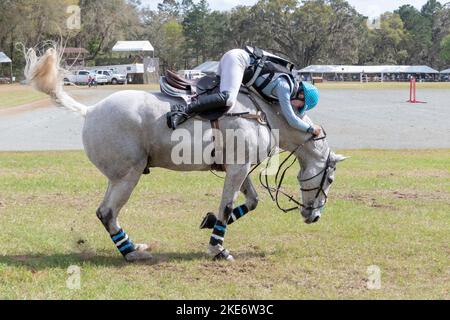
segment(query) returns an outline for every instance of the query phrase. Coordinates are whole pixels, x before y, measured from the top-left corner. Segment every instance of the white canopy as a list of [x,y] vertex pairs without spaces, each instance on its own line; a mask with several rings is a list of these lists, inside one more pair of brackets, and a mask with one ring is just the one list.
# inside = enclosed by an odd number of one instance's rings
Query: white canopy
[[450,69],[447,69],[440,72],[442,74],[450,74]]
[[138,52],[147,51],[154,51],[153,47],[149,41],[118,41],[113,48],[112,51],[117,52],[133,52],[140,51]]
[[311,65],[299,71],[301,73],[336,73],[341,74],[346,73],[357,74],[361,73],[376,74],[387,73],[385,74],[394,73],[408,73],[412,74],[416,73],[427,74],[438,74],[439,72],[427,66],[401,66],[391,65],[369,66],[359,66],[337,65]]
[[12,61],[7,55],[2,52],[0,52],[0,63],[12,63]]

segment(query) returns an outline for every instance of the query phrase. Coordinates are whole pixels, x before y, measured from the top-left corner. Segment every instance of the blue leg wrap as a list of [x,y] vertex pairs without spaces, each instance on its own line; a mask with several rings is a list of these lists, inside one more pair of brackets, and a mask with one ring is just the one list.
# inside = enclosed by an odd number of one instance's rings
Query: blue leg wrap
[[244,205],[238,207],[233,210],[228,220],[228,224],[230,224],[234,222],[242,217],[249,212],[249,211],[248,207],[244,204]]
[[116,246],[123,256],[125,256],[130,253],[136,251],[135,247],[133,243],[129,238],[127,234],[125,233],[123,229],[122,229],[116,234],[111,236],[112,239]]
[[210,239],[210,245],[214,246],[219,245],[223,245],[224,238],[226,231],[226,225],[225,225],[220,221],[218,220],[215,225]]

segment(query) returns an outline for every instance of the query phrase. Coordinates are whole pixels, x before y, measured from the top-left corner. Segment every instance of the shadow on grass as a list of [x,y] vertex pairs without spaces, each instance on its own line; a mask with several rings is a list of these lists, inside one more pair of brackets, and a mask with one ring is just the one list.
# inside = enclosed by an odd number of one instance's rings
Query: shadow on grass
[[[0,256],[0,265],[5,265],[15,267],[24,267],[34,271],[55,268],[66,269],[70,266],[76,265],[80,266],[86,265],[93,266],[122,268],[130,265],[162,265],[172,263],[191,261],[196,261],[203,262],[212,260],[206,253],[202,251],[197,252],[188,252],[184,253],[176,252],[158,252],[152,253],[153,259],[144,262],[130,263],[126,262],[119,254],[115,255],[109,255],[105,253],[82,253],[52,254],[48,255],[42,254],[6,255]],[[241,252],[234,256],[241,260],[266,257],[264,253],[250,252]]]
[[68,253],[64,254],[60,253],[46,255],[42,254],[7,255],[0,256],[0,264],[16,267],[24,267],[33,270],[40,270],[54,268],[58,268],[65,269],[73,265],[83,265],[88,264],[94,266],[122,267],[128,265],[121,256],[110,256],[103,254]]

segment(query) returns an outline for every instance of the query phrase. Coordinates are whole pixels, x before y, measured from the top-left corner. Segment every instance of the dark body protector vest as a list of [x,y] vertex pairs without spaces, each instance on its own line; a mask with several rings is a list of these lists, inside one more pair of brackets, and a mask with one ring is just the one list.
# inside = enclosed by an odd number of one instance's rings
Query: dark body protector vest
[[[291,97],[295,99],[298,89],[298,85],[292,73],[295,66],[293,63],[285,59],[267,52],[255,47],[255,48],[247,46],[245,49],[253,59],[253,63],[247,68],[244,74],[243,84],[249,88],[252,87],[264,98],[268,101],[273,102],[279,100],[273,94],[269,95],[266,94],[262,91],[273,81],[274,81],[280,77],[284,77],[290,84],[292,93]],[[261,84],[257,85],[255,80],[261,77],[264,80]]]

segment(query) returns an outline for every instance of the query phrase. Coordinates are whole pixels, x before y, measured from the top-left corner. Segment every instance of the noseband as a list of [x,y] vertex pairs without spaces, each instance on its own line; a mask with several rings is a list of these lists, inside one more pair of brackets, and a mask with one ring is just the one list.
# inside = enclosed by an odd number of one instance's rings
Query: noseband
[[[322,192],[323,196],[324,194],[325,200],[322,205],[321,205],[317,207],[310,206],[306,206],[302,204],[298,204],[305,209],[313,211],[314,210],[318,209],[322,209],[325,205],[328,199],[328,195],[325,193],[324,188],[325,182],[328,175],[330,169],[335,170],[336,170],[336,167],[332,166],[331,163],[331,149],[329,152],[325,167],[319,173],[312,177],[307,179],[301,180],[299,181],[302,182],[306,182],[314,179],[322,174],[322,178],[319,186],[315,188],[307,189],[302,188],[299,190],[306,192],[314,191],[317,190],[313,204],[314,204],[319,197]],[[332,182],[331,180],[330,183]]]
[[[321,205],[317,207],[312,206],[308,206],[294,199],[294,196],[286,194],[285,192],[281,190],[286,173],[298,159],[294,156],[298,150],[308,143],[314,141],[324,140],[328,136],[323,128],[324,135],[323,137],[317,138],[312,137],[299,146],[293,151],[290,154],[280,165],[275,177],[275,183],[276,187],[270,187],[268,179],[268,175],[266,174],[263,180],[263,172],[267,172],[268,166],[269,168],[270,158],[268,161],[265,170],[260,171],[259,179],[260,183],[268,192],[271,198],[276,204],[279,209],[285,213],[302,208],[309,210],[314,210],[323,208],[327,202],[328,196],[324,190],[324,186],[330,169],[335,170],[336,168],[331,165],[331,148],[329,151],[325,167],[318,173],[312,177],[306,179],[300,180],[300,183],[310,181],[322,175],[321,181],[318,187],[309,189],[302,188],[299,190],[306,192],[317,191],[313,205],[322,193],[325,197],[325,202]],[[279,196],[281,194],[287,198],[288,198],[289,202],[294,202],[297,206],[290,208],[284,208],[280,205]],[[283,167],[293,156],[293,159],[288,166],[283,169]]]

